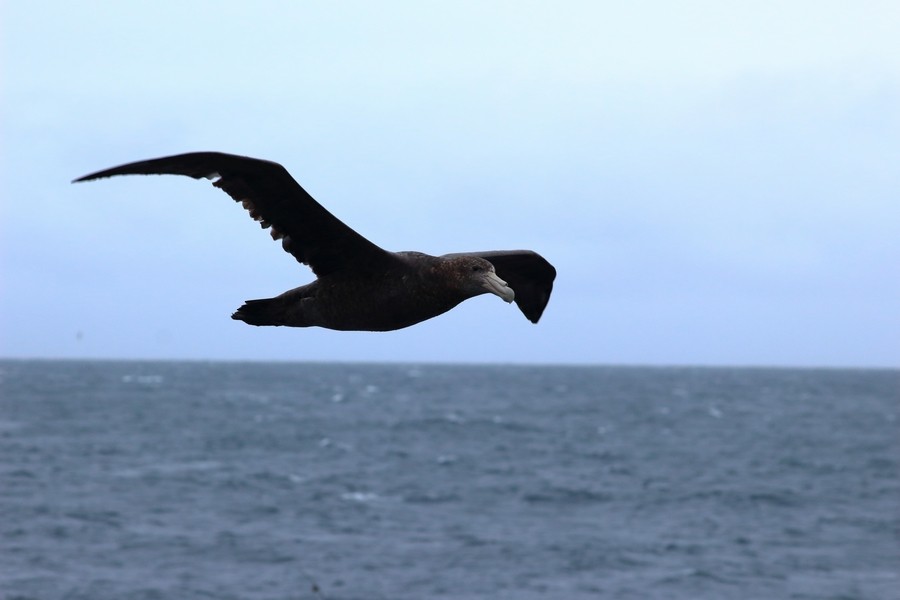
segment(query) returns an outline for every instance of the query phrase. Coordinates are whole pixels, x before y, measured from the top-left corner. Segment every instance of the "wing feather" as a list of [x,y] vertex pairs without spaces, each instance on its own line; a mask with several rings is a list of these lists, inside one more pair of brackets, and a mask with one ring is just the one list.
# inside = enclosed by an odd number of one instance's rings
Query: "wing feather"
[[318,277],[337,271],[364,271],[381,268],[397,260],[395,256],[371,242],[343,223],[323,207],[298,184],[283,166],[275,162],[216,152],[196,152],[130,163],[87,175],[75,180],[77,182],[121,175],[134,175],[169,174],[214,179],[214,185],[242,204],[249,214],[265,228],[270,226],[273,239],[281,239],[283,248],[300,262],[309,265]]

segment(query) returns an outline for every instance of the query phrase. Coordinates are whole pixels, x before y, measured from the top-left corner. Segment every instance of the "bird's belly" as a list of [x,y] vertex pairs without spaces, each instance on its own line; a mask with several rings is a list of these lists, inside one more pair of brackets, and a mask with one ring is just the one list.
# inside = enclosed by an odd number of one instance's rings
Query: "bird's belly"
[[458,304],[458,300],[442,298],[415,286],[397,286],[387,285],[371,286],[333,287],[329,286],[321,288],[314,299],[315,311],[319,315],[321,322],[316,324],[324,327],[338,330],[389,331],[407,327],[444,313]]

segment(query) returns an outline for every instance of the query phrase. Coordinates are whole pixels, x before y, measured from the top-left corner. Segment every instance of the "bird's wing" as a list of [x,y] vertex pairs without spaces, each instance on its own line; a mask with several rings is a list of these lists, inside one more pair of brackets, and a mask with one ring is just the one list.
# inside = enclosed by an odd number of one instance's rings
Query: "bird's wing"
[[259,220],[264,228],[271,226],[273,239],[282,239],[282,247],[300,262],[309,265],[318,277],[341,270],[362,271],[379,268],[397,260],[395,256],[371,242],[343,223],[312,198],[292,177],[284,167],[274,162],[217,152],[196,152],[130,163],[87,175],[74,180],[78,182],[120,175],[142,174],[167,174],[214,179],[213,185],[223,190],[236,201],[240,201],[254,219]]
[[[461,253],[480,257],[492,263],[498,276],[505,281],[515,291],[515,302],[526,317],[533,323],[538,322],[549,300],[556,274],[555,268],[539,254],[529,250],[513,250],[511,251],[493,251]],[[453,256],[458,254],[446,255]]]

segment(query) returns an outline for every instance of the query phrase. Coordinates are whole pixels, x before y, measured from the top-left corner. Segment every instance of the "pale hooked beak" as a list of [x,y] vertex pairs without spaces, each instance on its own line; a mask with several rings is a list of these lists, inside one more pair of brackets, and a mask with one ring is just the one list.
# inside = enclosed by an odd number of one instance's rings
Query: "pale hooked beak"
[[513,289],[509,287],[505,281],[501,279],[493,272],[489,272],[485,274],[483,286],[487,291],[498,296],[508,303],[512,302],[515,298],[515,294]]

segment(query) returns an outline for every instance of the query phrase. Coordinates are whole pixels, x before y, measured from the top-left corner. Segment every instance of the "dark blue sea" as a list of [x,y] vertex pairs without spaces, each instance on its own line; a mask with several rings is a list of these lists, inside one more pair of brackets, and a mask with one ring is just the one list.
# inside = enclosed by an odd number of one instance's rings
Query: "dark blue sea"
[[318,364],[2,361],[0,367],[0,596],[6,600],[305,599],[355,600],[500,599],[900,599],[900,371]]

